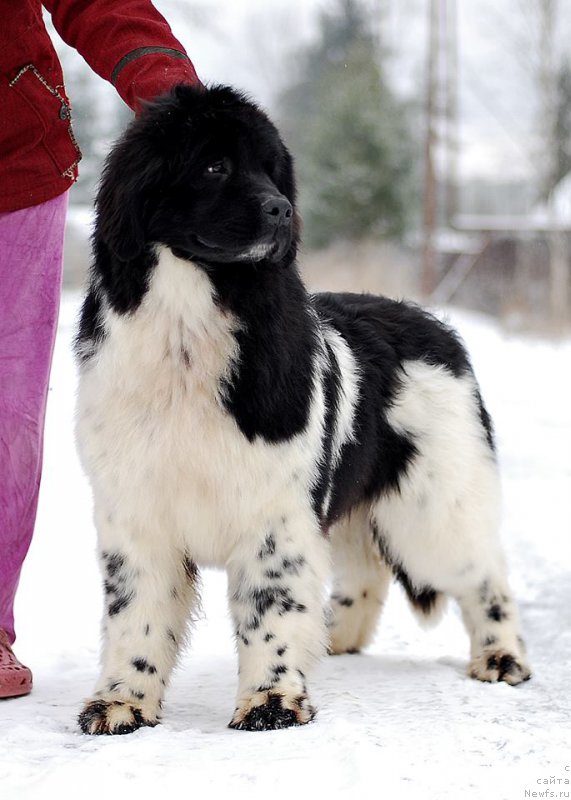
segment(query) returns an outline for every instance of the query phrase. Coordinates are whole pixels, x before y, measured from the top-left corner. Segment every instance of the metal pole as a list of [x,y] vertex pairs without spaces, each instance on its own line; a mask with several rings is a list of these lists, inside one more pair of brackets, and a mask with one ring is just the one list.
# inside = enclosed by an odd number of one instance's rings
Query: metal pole
[[558,329],[564,325],[568,311],[568,288],[569,256],[566,233],[558,229],[560,222],[557,217],[554,192],[557,177],[556,172],[557,133],[556,128],[556,77],[554,39],[556,0],[540,0],[540,68],[539,77],[541,97],[544,160],[542,174],[542,192],[547,202],[549,228],[547,236],[549,267],[549,297],[551,324]]
[[436,130],[437,60],[439,40],[439,0],[429,0],[428,13],[427,71],[426,86],[425,117],[424,174],[423,222],[423,237],[421,279],[421,293],[427,299],[435,287],[436,270],[434,241],[437,219],[437,190],[434,160],[435,156]]
[[458,37],[457,14],[457,0],[444,0],[444,33],[446,45],[445,53],[446,57],[446,216],[448,225],[452,225],[458,212],[458,198],[459,184],[458,169],[459,147],[458,112]]

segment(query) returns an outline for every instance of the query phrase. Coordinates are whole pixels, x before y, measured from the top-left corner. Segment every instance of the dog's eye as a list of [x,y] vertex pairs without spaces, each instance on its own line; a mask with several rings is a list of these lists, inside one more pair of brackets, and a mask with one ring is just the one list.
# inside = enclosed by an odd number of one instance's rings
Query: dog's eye
[[207,166],[205,170],[205,174],[209,176],[212,175],[228,175],[230,171],[230,165],[227,159],[223,159],[212,163]]

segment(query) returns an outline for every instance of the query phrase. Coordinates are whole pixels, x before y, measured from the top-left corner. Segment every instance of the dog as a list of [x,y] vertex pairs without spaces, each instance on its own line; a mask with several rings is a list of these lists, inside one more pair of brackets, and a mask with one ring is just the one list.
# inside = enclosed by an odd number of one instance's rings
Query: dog
[[162,699],[199,598],[199,566],[225,567],[239,658],[239,690],[230,728],[263,731],[308,723],[316,714],[307,692],[307,675],[323,653],[355,653],[370,643],[393,576],[401,583],[415,612],[425,621],[436,621],[449,595],[458,601],[471,644],[470,676],[480,680],[518,684],[531,676],[499,541],[499,481],[492,426],[464,347],[454,331],[416,306],[366,294],[308,294],[296,266],[299,229],[292,158],[273,123],[253,102],[229,87],[178,87],[149,105],[128,128],[107,159],[97,198],[93,267],[75,342],[80,373],[76,435],[81,459],[91,484],[106,600],[102,668],[96,689],[78,717],[81,729],[88,734],[121,734],[158,723]]

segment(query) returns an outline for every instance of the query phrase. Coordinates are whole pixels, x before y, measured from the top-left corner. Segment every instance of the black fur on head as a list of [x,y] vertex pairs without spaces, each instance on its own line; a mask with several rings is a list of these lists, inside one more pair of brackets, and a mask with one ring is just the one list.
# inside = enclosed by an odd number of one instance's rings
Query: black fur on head
[[265,114],[242,94],[222,85],[208,89],[180,85],[148,105],[139,117],[133,121],[108,157],[96,201],[97,219],[94,239],[98,262],[104,256],[112,273],[125,269],[121,265],[138,261],[157,244],[166,245],[178,255],[211,268],[234,263],[264,261],[276,264],[290,264],[295,258],[298,239],[298,223],[295,211],[295,188],[292,159],[277,130]]

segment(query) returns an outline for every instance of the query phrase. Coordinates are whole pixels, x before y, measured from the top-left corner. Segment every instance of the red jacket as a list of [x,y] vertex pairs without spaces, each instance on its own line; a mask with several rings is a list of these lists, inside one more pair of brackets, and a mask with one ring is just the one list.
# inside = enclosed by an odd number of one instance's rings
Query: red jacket
[[[64,192],[77,178],[77,168],[81,155],[72,131],[70,105],[63,83],[61,66],[42,19],[41,0],[0,0],[0,212],[11,211],[44,202]],[[94,71],[113,84],[124,101],[135,111],[140,99],[151,99],[177,83],[199,83],[196,73],[182,45],[173,36],[168,25],[149,0],[43,0],[43,5],[51,12],[54,25],[63,40],[80,52]]]

